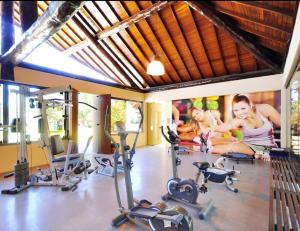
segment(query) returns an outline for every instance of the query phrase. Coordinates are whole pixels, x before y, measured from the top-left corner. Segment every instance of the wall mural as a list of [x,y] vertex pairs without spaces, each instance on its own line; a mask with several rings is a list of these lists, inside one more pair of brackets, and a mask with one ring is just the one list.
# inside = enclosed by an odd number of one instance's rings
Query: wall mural
[[280,112],[281,100],[280,91],[270,91],[268,92],[261,92],[255,93],[220,96],[202,97],[189,99],[175,100],[172,103],[173,123],[172,128],[180,136],[182,145],[191,145],[195,147],[200,145],[200,134],[209,134],[209,144],[211,152],[217,154],[225,153],[231,151],[252,154],[256,152],[264,150],[265,147],[280,147]]

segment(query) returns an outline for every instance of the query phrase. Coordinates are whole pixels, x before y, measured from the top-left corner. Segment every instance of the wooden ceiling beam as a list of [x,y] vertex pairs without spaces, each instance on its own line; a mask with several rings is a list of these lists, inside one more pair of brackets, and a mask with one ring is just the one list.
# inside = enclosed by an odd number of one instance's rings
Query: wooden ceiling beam
[[[291,15],[291,12],[287,10],[273,6],[264,4],[257,1],[230,1],[236,4],[238,4],[244,6],[248,6],[256,8],[260,10],[262,10],[279,15],[292,18],[293,20],[294,16],[295,15]],[[294,11],[293,13],[295,13]]]
[[194,15],[194,11],[191,11],[191,14],[195,23],[196,27],[199,37],[201,43],[206,57],[213,76],[216,76],[215,72],[213,68],[212,61],[211,63],[211,58],[209,56],[208,51],[205,45],[204,40],[203,38],[201,29],[198,29],[202,27],[201,26],[198,20],[194,18],[197,16]]
[[[152,51],[154,57],[154,54],[160,54],[160,57],[162,61],[166,64],[166,74],[170,76],[171,79],[175,82],[182,82],[182,80],[175,66],[172,62],[167,55],[165,48],[163,47],[159,41],[159,39],[156,34],[155,35],[154,29],[150,22],[146,20],[150,19],[146,19],[142,21],[141,20],[141,25],[137,24],[136,25],[137,28],[141,34],[141,36],[145,38],[145,40],[149,46]],[[140,7],[136,1],[135,6],[136,7],[134,7],[130,9],[127,7],[128,12],[129,11],[135,11],[140,9]],[[171,75],[172,71],[174,74],[174,76]],[[169,74],[168,69],[171,70]],[[147,31],[146,33],[143,31]]]
[[[146,71],[147,69],[147,64],[150,63],[150,60],[145,53],[140,45],[138,44],[130,30],[125,30],[123,31],[117,35],[119,38],[131,53],[132,53],[143,68],[146,74],[148,79],[151,78],[156,82],[159,84],[163,85],[172,82],[169,76],[167,75],[157,76],[154,78],[149,76]],[[114,17],[107,18],[107,22],[112,25],[112,21],[119,22],[121,21],[121,18],[119,17],[112,4],[108,3],[107,4],[107,5],[114,15]]]
[[113,26],[98,33],[97,36],[99,40],[101,40],[112,35],[117,33],[123,30],[131,25],[136,23],[143,19],[144,19],[161,10],[165,8],[165,7],[174,3],[173,1],[159,1],[147,9],[143,10],[136,14],[124,20],[117,23]]
[[19,42],[14,44],[5,54],[1,56],[0,61],[4,63],[12,63],[13,65],[17,65],[35,49],[44,42],[48,40],[51,36],[58,32],[63,25],[76,13],[79,8],[83,5],[84,1],[52,1],[46,11],[36,21],[22,36],[22,38]]
[[[243,21],[251,22],[256,24],[270,29],[275,30],[281,33],[285,33],[289,35],[291,34],[291,31],[287,28],[282,26],[276,25],[272,23],[267,22],[257,19],[252,18],[248,16],[241,14],[237,12],[232,11],[225,9],[222,8],[216,5],[215,10],[217,10],[217,11],[235,18],[237,18]],[[201,2],[200,4],[202,4]]]
[[263,69],[265,70],[261,70],[249,72],[244,73],[227,75],[219,77],[209,78],[191,81],[184,82],[180,83],[166,85],[162,86],[152,87],[149,88],[144,90],[145,93],[152,92],[162,91],[174,89],[190,87],[221,82],[230,81],[241,80],[249,78],[252,78],[274,74],[273,70],[267,69]]
[[[140,88],[144,88],[149,86],[148,82],[144,80],[141,76],[136,76],[140,74],[136,71],[136,70],[133,65],[127,58],[119,49],[116,44],[111,38],[109,38],[99,41],[100,45],[110,53],[112,57],[116,60],[126,73],[128,73],[129,78],[131,78],[139,87]],[[100,24],[94,14],[86,7],[84,7],[84,9],[89,16],[91,21],[92,20],[96,23],[97,27],[103,30],[102,26]],[[94,5],[97,9],[97,5],[93,2]],[[128,62],[128,67],[125,62]],[[121,57],[118,56],[120,55]],[[133,73],[135,72],[136,74]]]
[[286,45],[288,41],[287,39],[286,41],[281,38],[281,36],[277,36],[277,37],[272,34],[267,34],[261,31],[254,29],[251,27],[246,26],[242,24],[239,24],[239,28],[249,33],[257,36],[263,38],[273,41],[274,41],[283,45],[286,46]]
[[256,58],[260,61],[264,63],[271,69],[276,73],[282,73],[282,68],[276,63],[271,59],[272,55],[270,54],[265,54],[266,51],[262,52],[263,48],[259,45],[254,42],[256,41],[251,41],[250,38],[245,35],[241,30],[230,23],[230,20],[225,20],[225,18],[220,18],[217,11],[215,10],[204,2],[188,1],[187,0],[187,4],[197,12],[203,16],[212,23],[218,28],[224,31],[230,35],[234,40],[240,44],[245,46],[253,55]]
[[225,74],[226,76],[229,72],[228,71],[224,57],[224,54],[221,42],[219,41],[218,32],[217,30],[216,32],[216,29],[214,25],[211,26],[213,26],[213,30],[216,38],[217,43],[220,53],[220,54],[224,68],[225,72]]
[[[158,85],[163,84],[163,81],[160,76],[157,78],[153,78],[149,76],[146,72],[146,66],[135,54],[131,47],[128,47],[128,42],[126,45],[126,43],[123,36],[116,34],[106,39],[111,39],[116,47],[123,53],[126,58],[130,63],[130,64],[143,78],[146,83],[150,86],[154,86]],[[110,23],[110,18],[108,17],[107,12],[104,12],[102,8],[95,2],[93,2],[93,3],[103,18],[101,23],[105,25],[112,25],[111,21]],[[101,29],[104,30],[103,26],[101,24]],[[105,40],[100,40],[101,43]],[[106,4],[107,8],[108,7],[110,6]],[[112,13],[114,12],[109,12]]]
[[[196,68],[196,69],[199,73],[200,75],[200,79],[203,78],[203,75],[200,69],[197,64],[196,59],[193,53],[189,43],[188,42],[187,38],[181,24],[180,25],[180,20],[179,20],[175,10],[173,5],[172,7],[171,5],[172,14],[173,14],[177,24],[178,24],[179,29],[182,35],[184,41],[187,46],[188,49],[194,64],[195,64]],[[193,78],[192,72],[191,75]]]
[[127,80],[131,85],[134,88],[139,88],[136,84],[124,71],[115,60],[111,58],[111,57],[106,50],[102,48],[102,46],[98,43],[97,38],[94,37],[85,27],[80,21],[77,17],[73,17],[73,19],[72,19],[74,22],[81,30],[90,41],[96,46],[100,53],[112,63],[116,68]]
[[63,51],[62,52],[63,55],[70,56],[80,50],[81,50],[86,47],[90,44],[90,40],[86,39],[83,40],[77,43],[72,46],[69,47]]

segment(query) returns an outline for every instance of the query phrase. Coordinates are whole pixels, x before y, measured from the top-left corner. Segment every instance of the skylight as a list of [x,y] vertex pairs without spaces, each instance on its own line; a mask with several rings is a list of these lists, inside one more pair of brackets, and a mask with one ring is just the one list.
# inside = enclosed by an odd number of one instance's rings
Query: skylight
[[[116,82],[102,74],[82,64],[73,58],[65,56],[59,51],[47,43],[44,43],[37,48],[28,56],[22,62],[26,63],[61,71],[76,75],[82,77],[82,78],[99,80],[114,83]],[[15,26],[15,41],[19,41],[22,35],[20,27]],[[0,51],[1,49],[1,35],[0,37]],[[0,23],[1,25],[1,20]]]

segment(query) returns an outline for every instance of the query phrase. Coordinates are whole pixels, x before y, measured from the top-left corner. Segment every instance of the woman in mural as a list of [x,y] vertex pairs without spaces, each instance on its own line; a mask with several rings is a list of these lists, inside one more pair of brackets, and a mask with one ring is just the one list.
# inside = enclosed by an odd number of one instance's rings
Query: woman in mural
[[259,104],[253,105],[247,96],[238,94],[234,96],[232,103],[232,107],[235,118],[228,123],[224,123],[214,128],[213,130],[219,132],[223,132],[230,131],[233,129],[239,129],[243,135],[243,138],[241,142],[230,142],[227,144],[220,145],[216,145],[211,147],[211,153],[222,154],[228,152],[239,152],[252,155],[263,152],[266,148],[271,147],[276,147],[276,144],[274,140],[273,125],[280,127],[280,115],[275,108],[268,104]]
[[227,143],[236,139],[230,136],[226,138],[223,137],[223,131],[222,133],[215,131],[212,135],[212,130],[219,125],[223,124],[220,118],[220,112],[216,110],[209,110],[203,111],[205,110],[195,107],[191,107],[190,111],[192,119],[190,124],[184,124],[183,121],[179,120],[179,112],[173,104],[173,110],[172,108],[174,118],[174,122],[175,128],[179,136],[182,141],[192,141],[196,143],[200,143],[200,137],[199,137],[201,133],[205,133],[211,132],[211,140],[214,145]]

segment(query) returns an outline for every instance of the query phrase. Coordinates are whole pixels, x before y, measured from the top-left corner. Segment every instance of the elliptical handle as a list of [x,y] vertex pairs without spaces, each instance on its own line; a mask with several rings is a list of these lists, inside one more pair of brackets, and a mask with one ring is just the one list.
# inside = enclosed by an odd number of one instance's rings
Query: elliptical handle
[[113,138],[108,130],[108,119],[110,110],[110,106],[108,105],[106,109],[105,115],[104,130],[105,133],[112,142],[116,150],[117,148],[118,150],[118,144],[116,142]]
[[143,118],[143,113],[140,106],[139,105],[138,109],[141,116],[141,121],[140,119],[138,130],[137,130],[133,145],[132,146],[132,147],[129,153],[130,153],[131,157],[130,159],[132,159],[132,157],[135,153],[135,149],[137,141],[138,136],[140,132],[143,122],[144,116]]
[[[164,131],[164,130],[163,126],[160,126],[161,130],[161,132],[163,136],[167,141],[168,142],[171,144],[174,144],[166,135]],[[170,130],[169,126],[167,126],[167,129]]]

